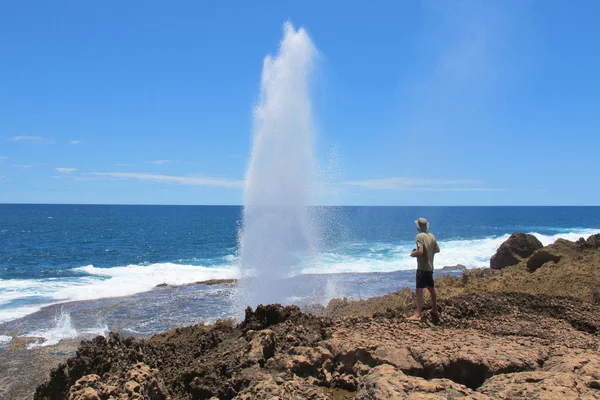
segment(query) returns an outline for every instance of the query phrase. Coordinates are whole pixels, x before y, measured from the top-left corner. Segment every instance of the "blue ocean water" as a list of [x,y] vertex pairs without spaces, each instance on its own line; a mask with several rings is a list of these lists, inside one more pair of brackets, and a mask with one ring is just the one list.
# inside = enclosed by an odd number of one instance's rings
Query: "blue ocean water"
[[[231,305],[230,287],[201,287],[197,285],[183,289],[159,289],[157,284],[183,285],[211,278],[237,277],[237,237],[241,222],[242,208],[235,206],[14,205],[0,205],[0,342],[3,330],[14,329],[17,321],[30,332],[53,328],[39,325],[63,323],[61,329],[73,335],[71,314],[64,314],[65,307],[81,316],[93,309],[96,313],[85,321],[95,320],[91,330],[120,328],[140,332],[132,327],[153,326],[146,333],[181,324],[224,316]],[[468,267],[486,267],[490,257],[511,232],[521,231],[535,234],[546,245],[561,237],[574,240],[600,231],[600,207],[314,207],[315,220],[321,221],[318,257],[299,262],[297,268],[290,272],[299,283],[297,293],[290,293],[289,301],[293,302],[313,296],[323,301],[335,296],[362,297],[381,294],[403,285],[411,285],[414,262],[408,255],[413,247],[416,230],[413,221],[422,215],[431,221],[431,230],[438,238],[442,251],[436,259],[436,266],[463,264]],[[108,315],[124,304],[150,305],[153,299],[169,295],[136,317],[131,313]],[[42,322],[41,315],[49,315],[47,310],[55,310],[51,321]],[[57,307],[62,307],[63,313],[56,316]],[[39,311],[48,304],[54,307]]]

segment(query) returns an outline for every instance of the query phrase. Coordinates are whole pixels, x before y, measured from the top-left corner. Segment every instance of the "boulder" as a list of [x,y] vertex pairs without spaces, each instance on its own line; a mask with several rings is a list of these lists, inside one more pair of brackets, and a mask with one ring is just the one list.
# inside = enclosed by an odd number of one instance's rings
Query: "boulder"
[[543,248],[542,244],[535,236],[523,233],[514,233],[499,247],[496,253],[490,258],[490,267],[493,269],[501,269],[506,267],[515,265],[532,255],[537,250]]

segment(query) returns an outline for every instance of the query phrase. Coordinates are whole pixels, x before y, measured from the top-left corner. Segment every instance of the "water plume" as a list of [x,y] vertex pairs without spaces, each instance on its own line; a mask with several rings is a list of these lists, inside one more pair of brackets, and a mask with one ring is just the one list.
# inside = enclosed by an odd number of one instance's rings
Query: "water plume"
[[315,184],[315,159],[313,149],[313,125],[309,92],[309,82],[317,51],[304,28],[296,30],[288,21],[284,26],[284,36],[276,56],[267,56],[264,60],[259,104],[254,111],[253,146],[245,181],[243,223],[239,239],[240,262],[242,277],[239,287],[240,302],[254,307],[261,303],[285,302],[288,293],[284,279],[300,268],[300,263],[309,255],[316,241],[316,235],[309,209]]

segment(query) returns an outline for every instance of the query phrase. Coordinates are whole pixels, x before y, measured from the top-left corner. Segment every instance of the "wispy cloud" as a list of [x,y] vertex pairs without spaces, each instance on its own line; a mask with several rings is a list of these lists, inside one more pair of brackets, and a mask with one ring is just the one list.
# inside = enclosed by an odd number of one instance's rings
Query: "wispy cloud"
[[5,156],[0,156],[0,161],[4,160],[8,160],[10,158]]
[[455,179],[440,179],[409,177],[391,177],[389,178],[371,179],[356,181],[345,181],[340,183],[343,185],[361,187],[367,189],[383,190],[406,191],[497,191],[506,189],[488,188],[482,186],[483,182],[479,180]]
[[123,163],[117,163],[114,165],[121,167],[130,167],[135,166],[135,164]]
[[22,136],[16,136],[9,138],[10,141],[21,142],[26,142],[34,144],[52,144],[55,142],[50,140],[49,140],[42,138],[44,137],[36,136],[30,136],[24,135]]
[[150,161],[148,162],[154,164],[158,165],[161,165],[169,163],[174,163],[177,161],[171,160],[156,160],[152,161]]
[[73,140],[68,143],[74,145],[82,144],[84,142],[81,140]]
[[41,141],[45,140],[41,137],[37,136],[16,136],[12,137],[8,140],[15,141]]
[[27,164],[10,164],[10,167],[24,169],[28,169],[32,167],[33,167],[33,165]]
[[175,183],[184,185],[205,186],[211,186],[237,188],[241,188],[243,185],[243,180],[233,180],[224,178],[208,177],[180,176],[145,173],[131,173],[109,172],[91,172],[89,173],[84,173],[85,176],[91,176],[99,178],[118,179],[130,179],[166,183]]
[[8,178],[5,176],[0,176],[0,181],[6,180]]
[[146,163],[158,165],[171,164],[193,164],[196,162],[192,161],[173,160],[165,159],[161,159],[157,160],[149,161]]
[[59,167],[54,169],[58,172],[65,173],[70,173],[74,172],[78,170],[77,168],[72,168]]

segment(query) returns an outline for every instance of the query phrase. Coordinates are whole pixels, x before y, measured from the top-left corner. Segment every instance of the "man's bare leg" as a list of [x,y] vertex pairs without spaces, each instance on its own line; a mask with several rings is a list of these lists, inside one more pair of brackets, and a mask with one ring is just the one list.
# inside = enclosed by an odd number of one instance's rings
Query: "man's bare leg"
[[431,313],[437,316],[439,315],[437,307],[437,295],[434,287],[428,287],[428,290],[430,294],[432,302],[432,308]]
[[424,302],[424,292],[422,288],[417,288],[416,291],[416,311],[414,315],[408,318],[407,319],[407,320],[416,321],[420,321],[422,317],[422,310]]

